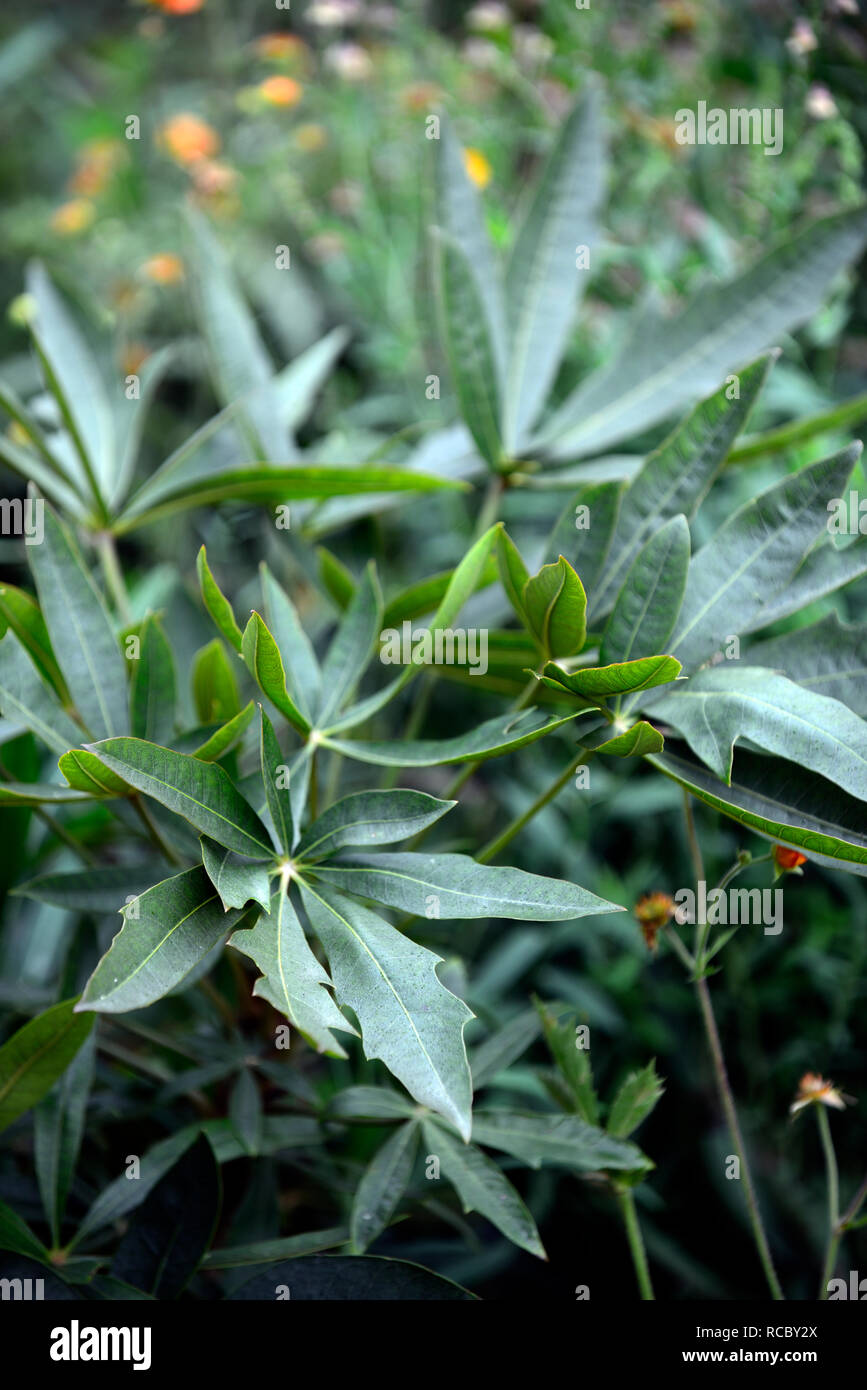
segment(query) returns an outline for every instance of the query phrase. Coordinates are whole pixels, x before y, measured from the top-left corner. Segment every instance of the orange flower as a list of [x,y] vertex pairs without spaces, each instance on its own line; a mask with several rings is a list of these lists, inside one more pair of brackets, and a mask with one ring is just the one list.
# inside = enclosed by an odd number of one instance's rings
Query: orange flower
[[488,185],[492,176],[492,168],[486,157],[478,150],[474,148],[466,148],[463,152],[464,163],[466,171],[470,179],[478,188],[483,189]]
[[94,221],[96,214],[96,210],[91,202],[83,198],[76,198],[65,203],[56,209],[51,218],[51,227],[58,234],[64,236],[74,236],[86,230]]
[[773,848],[773,858],[779,872],[787,871],[792,872],[799,870],[800,866],[807,862],[806,856],[799,852],[786,846],[775,844]]
[[169,14],[180,15],[197,12],[203,8],[205,0],[148,0],[151,4],[165,13]]
[[816,1074],[808,1072],[800,1080],[795,1100],[790,1107],[790,1113],[794,1114],[810,1104],[821,1104],[830,1108],[844,1109],[847,1103],[855,1103],[853,1098],[844,1095],[829,1081]]
[[674,901],[670,895],[658,892],[642,896],[637,903],[634,910],[648,948],[653,952],[656,948],[656,940],[659,932],[671,919],[674,914],[675,906]]
[[184,268],[181,259],[173,253],[163,252],[150,257],[141,267],[141,274],[147,279],[158,285],[172,285],[181,281],[184,277]]
[[123,156],[124,152],[119,141],[110,139],[99,139],[87,143],[78,154],[76,169],[69,181],[68,185],[71,192],[86,197],[91,197],[100,193],[103,189]]
[[292,58],[305,52],[307,47],[303,40],[292,34],[278,33],[271,33],[262,36],[255,41],[254,47],[259,57],[267,61],[282,61]]
[[259,84],[258,91],[261,97],[270,105],[286,107],[293,107],[301,100],[303,89],[300,83],[285,75],[273,75]]
[[160,130],[160,141],[174,160],[183,165],[193,165],[216,154],[220,147],[220,141],[217,133],[210,125],[195,114],[183,112],[173,117]]

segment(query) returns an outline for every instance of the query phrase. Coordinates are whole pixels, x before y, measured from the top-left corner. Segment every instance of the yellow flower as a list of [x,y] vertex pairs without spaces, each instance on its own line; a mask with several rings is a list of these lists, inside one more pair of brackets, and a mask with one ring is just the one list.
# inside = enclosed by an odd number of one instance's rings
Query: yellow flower
[[258,91],[261,97],[270,105],[285,107],[294,107],[301,99],[303,92],[302,85],[290,77],[283,75],[272,75],[259,84]]
[[810,1104],[821,1104],[831,1108],[843,1110],[847,1103],[854,1103],[853,1098],[844,1095],[828,1081],[817,1074],[807,1072],[801,1078],[795,1100],[790,1107],[790,1113],[794,1114]]
[[164,147],[175,161],[183,165],[193,165],[199,161],[213,157],[221,147],[218,133],[210,125],[195,114],[183,112],[172,117],[161,129],[159,138]]
[[184,268],[181,260],[176,254],[164,252],[151,257],[141,266],[141,274],[147,279],[156,284],[165,286],[179,283],[184,277]]
[[51,227],[58,234],[64,236],[74,236],[86,230],[93,222],[96,215],[96,210],[91,202],[83,198],[75,198],[63,204],[54,211],[51,220]]
[[323,126],[313,123],[305,123],[297,127],[294,134],[294,142],[297,148],[304,153],[315,153],[324,148],[327,143],[327,133]]
[[463,155],[465,168],[469,178],[478,188],[483,189],[488,185],[492,176],[492,168],[486,157],[478,150],[474,148],[464,148]]

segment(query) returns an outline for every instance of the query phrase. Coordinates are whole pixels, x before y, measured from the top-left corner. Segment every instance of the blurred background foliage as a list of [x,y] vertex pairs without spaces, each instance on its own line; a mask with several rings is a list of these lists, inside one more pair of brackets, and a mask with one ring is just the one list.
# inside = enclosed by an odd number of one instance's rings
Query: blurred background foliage
[[[624,0],[578,12],[570,4],[359,4],[352,0],[312,0],[285,13],[264,2],[29,3],[25,21],[8,13],[0,29],[0,353],[4,376],[26,394],[38,379],[20,319],[24,263],[42,257],[119,375],[135,372],[163,344],[181,342],[149,422],[145,456],[154,464],[219,406],[200,348],[182,205],[190,200],[210,218],[279,364],[339,324],[352,336],[301,437],[331,457],[362,458],[400,432],[394,455],[456,415],[448,400],[426,400],[425,378],[442,370],[428,276],[429,187],[425,116],[447,109],[470,156],[495,241],[508,247],[524,194],[585,70],[603,76],[613,153],[607,231],[561,384],[606,358],[631,308],[650,294],[673,304],[709,276],[728,276],[788,229],[864,197],[867,25],[853,0],[797,5],[781,0]],[[442,925],[440,946],[481,1024],[497,1028],[527,1011],[532,993],[561,1002],[591,1028],[593,1069],[602,1095],[655,1055],[667,1092],[638,1138],[658,1167],[638,1197],[658,1297],[763,1296],[738,1185],[723,1178],[728,1147],[690,989],[672,956],[651,957],[628,915],[558,926]],[[813,1297],[823,1232],[825,1190],[815,1127],[787,1116],[798,1079],[808,1069],[827,1075],[861,1103],[833,1120],[846,1193],[860,1180],[865,1152],[867,899],[861,879],[808,866],[804,878],[786,880],[784,934],[741,933],[726,947],[712,990],[782,1281],[791,1297]],[[265,1008],[224,958],[203,990],[163,1001],[139,1021],[108,1021],[71,1213],[80,1213],[119,1162],[201,1115],[226,1115],[242,1059],[269,1034]],[[633,1296],[633,1272],[609,1199],[585,1179],[504,1166],[535,1214],[551,1260],[544,1267],[479,1222],[438,1208],[391,1229],[376,1250],[417,1259],[491,1297],[571,1298],[582,1283],[594,1298]],[[679,790],[644,768],[626,773],[594,765],[589,790],[561,794],[512,845],[513,863],[575,880],[623,904],[690,882]],[[243,613],[261,558],[288,584],[313,633],[331,624],[335,610],[319,582],[311,536],[277,531],[264,508],[235,504],[149,528],[122,545],[135,615],[161,608],[182,674],[212,632],[195,595],[194,556],[201,541]],[[233,1243],[336,1224],[380,1135],[358,1126],[340,1150],[238,1159],[226,1165],[224,1221]],[[867,355],[867,282],[846,276],[825,308],[786,347],[752,428],[810,413],[862,389]],[[0,1004],[8,1020],[71,994],[117,924],[7,898],[0,941]],[[374,555],[389,591],[455,564],[472,536],[476,507],[446,496],[340,525],[325,541],[354,574]],[[565,743],[554,739],[482,767],[462,791],[466,850],[524,807],[562,768]],[[674,139],[674,111],[696,103],[783,107],[785,148],[773,159],[759,147],[680,147]],[[77,867],[34,811],[0,811],[3,893],[42,866]],[[442,680],[430,688],[426,734],[440,737],[502,710],[500,699]],[[38,1223],[40,1205],[23,1135],[0,1157],[0,1196]],[[292,1052],[293,1095],[323,1100],[346,1083],[346,1064]],[[502,1093],[530,1106],[542,1094],[546,1052],[538,1040],[497,1079]],[[747,837],[699,806],[697,821],[712,882],[728,867]],[[719,518],[780,475],[781,460],[735,467],[717,490]],[[522,494],[507,522],[528,542],[547,532],[566,495]],[[28,735],[2,747],[5,776],[35,777],[36,748]],[[97,805],[64,822],[85,845],[102,840],[107,814]],[[863,585],[816,608],[864,620]],[[794,450],[781,462],[793,468],[847,440],[835,435]],[[22,550],[3,539],[4,573],[25,584]],[[849,1236],[850,1267],[867,1266],[867,1236]],[[440,768],[413,783],[441,795],[450,773]],[[293,271],[274,280],[274,251],[290,245]],[[355,1052],[351,1075],[361,1083],[382,1073]],[[288,1084],[262,1077],[278,1112]],[[343,791],[364,783],[366,769],[351,765]],[[491,616],[481,594],[466,623]],[[124,139],[129,116],[140,118],[140,139]],[[186,1064],[197,1081],[168,1084]]]

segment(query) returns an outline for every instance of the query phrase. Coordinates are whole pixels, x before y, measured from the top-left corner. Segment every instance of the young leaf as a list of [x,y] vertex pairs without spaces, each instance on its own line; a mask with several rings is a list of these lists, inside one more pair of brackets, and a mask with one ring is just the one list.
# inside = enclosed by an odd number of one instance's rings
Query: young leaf
[[101,763],[133,786],[188,820],[197,830],[229,848],[253,858],[271,856],[273,852],[267,830],[246,800],[242,797],[222,767],[138,739],[119,738],[87,746]]
[[441,958],[405,937],[387,922],[358,903],[338,893],[301,882],[301,892],[309,919],[327,954],[338,999],[353,1009],[361,1026],[365,1056],[380,1059],[419,1102],[444,1115],[468,1140],[470,1128],[471,1084],[462,1029],[473,1016],[467,1006],[442,985],[435,972]]
[[122,908],[123,925],[88,981],[76,1010],[121,1013],[145,1007],[174,989],[243,916],[240,911],[226,913],[215,890],[201,865],[155,885]]
[[216,638],[196,653],[193,665],[192,684],[197,716],[202,723],[223,723],[235,717],[240,711],[240,698],[235,670],[220,639]]
[[662,751],[664,744],[664,739],[661,733],[647,721],[641,720],[623,732],[607,738],[604,733],[589,736],[581,739],[582,746],[588,747],[595,753],[601,753],[608,756],[627,757],[643,756]]
[[149,615],[140,631],[141,647],[139,660],[134,666],[130,698],[132,733],[137,737],[161,744],[169,743],[174,731],[176,692],[174,662],[171,647],[157,619]]
[[442,801],[421,792],[410,790],[377,790],[350,794],[332,805],[310,826],[298,845],[297,857],[306,861],[328,858],[343,846],[393,843],[413,836],[433,824],[458,803],[454,801]]
[[259,614],[254,611],[243,634],[242,649],[245,663],[262,691],[297,730],[303,733],[309,732],[311,725],[288,695],[285,672],[280,652],[272,635]]
[[94,1019],[77,1017],[75,999],[70,999],[54,1006],[32,1019],[11,1036],[0,1048],[0,1130],[4,1129],[43,1098],[70,1064],[90,1033]]
[[655,1069],[655,1059],[646,1067],[627,1076],[612,1102],[606,1125],[607,1132],[616,1138],[627,1139],[655,1107],[663,1093],[664,1087]]
[[244,908],[251,900],[259,903],[266,913],[270,912],[270,897],[269,861],[255,861],[224,847],[202,835],[201,840],[203,865],[210,880],[217,892],[225,910],[233,908]]
[[235,650],[240,654],[242,647],[242,634],[235,618],[231,604],[223,594],[213,577],[207,561],[206,547],[202,544],[197,556],[197,569],[203,600],[208,611],[219,631]]
[[75,748],[65,752],[58,762],[59,769],[67,781],[70,787],[94,797],[117,797],[130,795],[133,789],[128,782],[102,764],[94,754],[84,749]]
[[261,920],[252,928],[235,932],[228,943],[252,959],[263,975],[255,983],[253,994],[265,999],[285,1017],[317,1051],[335,1057],[346,1057],[346,1052],[330,1030],[336,1029],[352,1033],[356,1032],[337,1006],[329,992],[335,986],[312,952],[294,908],[286,892],[280,889],[272,897],[270,918]]
[[572,1108],[582,1120],[591,1125],[596,1125],[599,1117],[599,1107],[594,1085],[588,1048],[579,1046],[574,1027],[559,1022],[549,1008],[540,999],[535,1001],[547,1045],[560,1075],[566,1083],[573,1102]]
[[285,669],[287,689],[294,703],[307,719],[313,718],[321,702],[321,677],[317,658],[300,622],[295,607],[266,565],[262,564],[260,568],[263,592],[265,619],[281,653]]
[[517,548],[502,525],[498,530],[496,546],[497,561],[501,583],[512,606],[524,626],[528,626],[528,620],[523,601],[524,590],[530,578],[529,572]]
[[557,562],[545,566],[525,583],[522,598],[522,605],[530,628],[546,657],[568,657],[580,651],[585,641],[587,599],[581,580],[562,555]]
[[10,628],[24,647],[42,676],[50,685],[64,703],[70,703],[69,695],[52,649],[47,629],[38,606],[33,598],[24,591],[7,584],[0,587],[0,637]]
[[[218,761],[242,736],[253,717],[255,706],[252,699],[241,711],[223,725],[214,730],[202,743],[193,748],[191,755],[205,762]],[[204,731],[199,730],[198,737]]]
[[496,1164],[472,1144],[461,1145],[440,1125],[433,1121],[424,1120],[423,1127],[425,1145],[429,1153],[439,1158],[441,1171],[457,1192],[465,1212],[476,1211],[487,1218],[513,1243],[542,1259],[548,1259],[532,1216],[520,1197]]
[[362,1254],[377,1238],[386,1227],[397,1208],[410,1181],[418,1144],[418,1124],[414,1119],[399,1127],[379,1149],[366,1169],[358,1185],[352,1207],[350,1227],[353,1249]]
[[666,655],[654,655],[601,667],[584,667],[569,673],[550,663],[544,667],[542,682],[551,688],[565,690],[586,701],[596,701],[614,696],[637,692],[673,681],[681,671],[681,664],[676,658]]

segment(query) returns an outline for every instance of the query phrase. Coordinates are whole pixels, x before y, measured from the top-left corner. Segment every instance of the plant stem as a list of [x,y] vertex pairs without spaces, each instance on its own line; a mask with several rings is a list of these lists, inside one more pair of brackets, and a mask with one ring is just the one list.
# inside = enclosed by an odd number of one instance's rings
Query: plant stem
[[842,1233],[839,1217],[839,1181],[837,1164],[827,1111],[823,1105],[817,1103],[814,1107],[824,1154],[827,1179],[828,1201],[828,1219],[829,1231],[827,1248],[819,1294],[819,1301],[828,1299],[828,1283],[832,1277]]
[[474,535],[474,540],[482,536],[496,521],[501,497],[504,487],[503,478],[497,474],[491,475],[477,519]]
[[182,863],[181,859],[164,839],[140,797],[136,795],[131,798],[131,803],[142,821],[151,840],[164,856],[168,862],[179,867]]
[[311,760],[311,771],[309,791],[309,806],[311,821],[315,820],[318,815],[318,785],[317,756],[318,750],[314,750]]
[[655,1297],[649,1273],[644,1244],[639,1224],[632,1190],[628,1188],[617,1190],[617,1198],[620,1208],[642,1301],[654,1301]]
[[758,1253],[773,1299],[777,1301],[783,1300],[784,1296],[775,1271],[754,1188],[734,1099],[729,1080],[706,978],[698,978],[694,983],[709,1045],[721,1103],[736,1152],[739,1159],[751,1224]]
[[704,881],[705,877],[703,858],[696,831],[692,807],[692,800],[688,791],[684,790],[684,811],[687,835],[694,872],[697,882]]
[[553,800],[577,769],[588,761],[592,755],[592,751],[585,750],[570,762],[564,771],[545,792],[541,794],[523,814],[516,818],[497,836],[490,841],[476,857],[478,863],[487,863],[499,853],[535,816],[546,805]]
[[113,599],[119,617],[125,626],[131,622],[132,617],[124,580],[117,553],[114,536],[108,532],[102,532],[95,538],[106,582]]
[[839,1225],[842,1232],[846,1230],[855,1219],[860,1208],[867,1197],[867,1177],[866,1175],[855,1194],[852,1201],[840,1219]]

